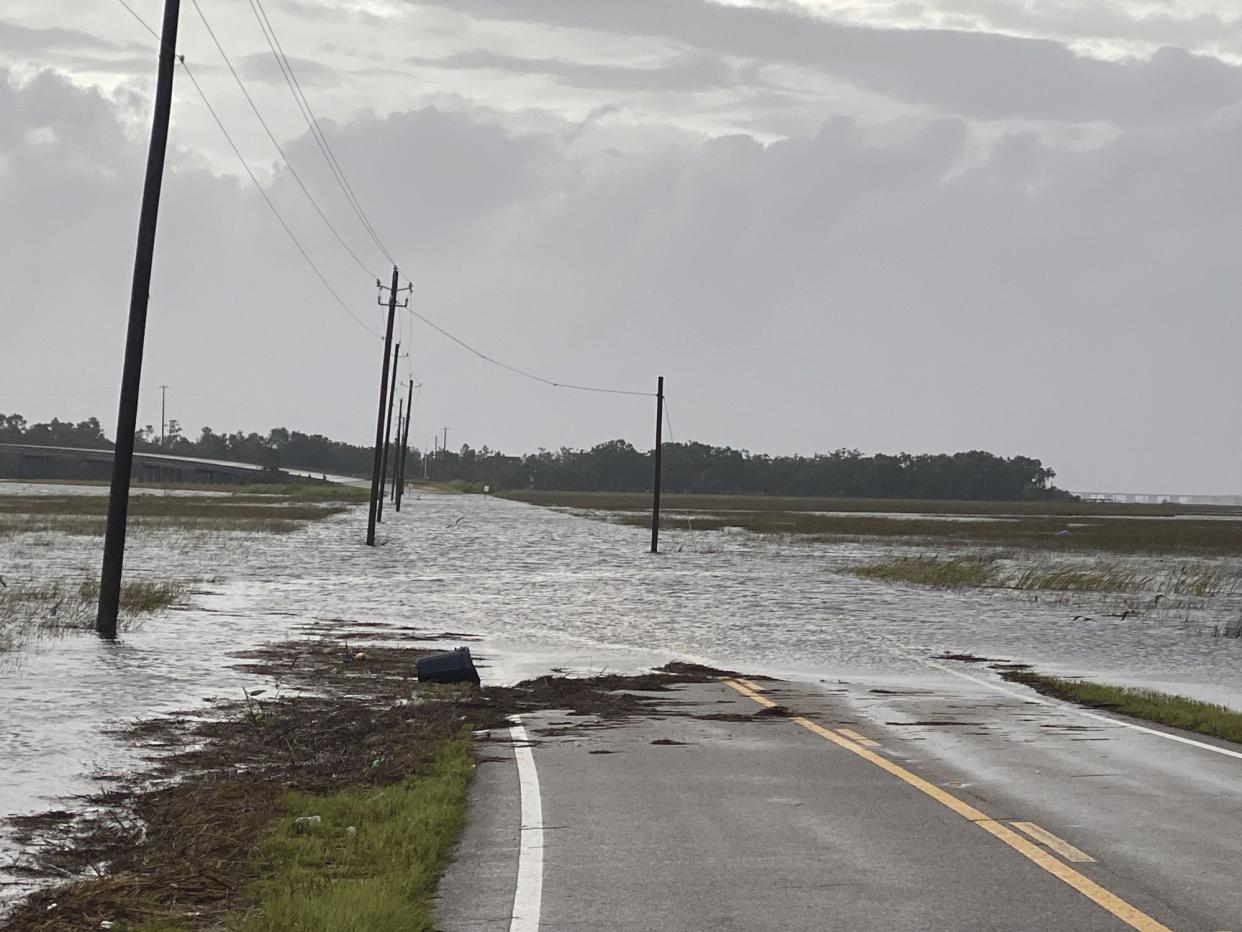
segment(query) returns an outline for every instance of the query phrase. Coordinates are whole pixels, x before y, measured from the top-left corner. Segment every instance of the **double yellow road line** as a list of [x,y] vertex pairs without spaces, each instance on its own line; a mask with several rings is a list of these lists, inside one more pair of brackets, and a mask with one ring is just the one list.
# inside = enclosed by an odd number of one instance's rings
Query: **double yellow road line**
[[[878,744],[845,729],[834,731],[801,716],[791,716],[789,721],[864,759],[930,797],[990,834],[1135,929],[1144,932],[1172,932],[1168,928],[1077,871],[1003,823],[993,819],[980,810],[864,746]],[[1061,845],[1063,854],[1075,860],[1092,860],[1072,846],[1031,823],[1013,823],[1020,829],[1055,850]],[[777,703],[765,696],[754,682],[738,679],[724,679],[724,683],[765,708],[775,707]]]

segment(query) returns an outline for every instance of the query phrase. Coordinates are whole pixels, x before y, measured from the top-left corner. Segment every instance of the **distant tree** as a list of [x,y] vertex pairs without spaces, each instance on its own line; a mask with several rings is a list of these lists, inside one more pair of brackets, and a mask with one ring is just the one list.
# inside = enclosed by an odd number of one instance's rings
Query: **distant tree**
[[[946,454],[865,454],[849,448],[810,456],[773,456],[690,441],[664,445],[664,486],[669,492],[738,493],[802,496],[984,500],[1057,500],[1073,497],[1052,485],[1056,473],[1037,459],[1021,456],[1005,458],[977,450]],[[513,457],[484,446],[477,451],[464,443],[457,451],[440,450],[428,460],[433,478],[486,484],[495,489],[527,488],[594,491],[641,491],[650,488],[653,470],[652,453],[637,450],[628,442],[618,438],[581,451],[566,447]],[[299,468],[325,474],[370,476],[372,449],[277,427],[266,432],[219,434],[204,426],[196,440],[185,437],[179,423],[173,419],[166,428],[167,446],[177,454],[250,463],[269,469]],[[111,446],[95,417],[75,424],[57,420],[31,425],[19,414],[0,415],[0,441],[98,448]],[[158,435],[150,424],[135,433],[139,449],[159,450]],[[415,448],[407,465],[407,476],[421,476],[424,456]]]

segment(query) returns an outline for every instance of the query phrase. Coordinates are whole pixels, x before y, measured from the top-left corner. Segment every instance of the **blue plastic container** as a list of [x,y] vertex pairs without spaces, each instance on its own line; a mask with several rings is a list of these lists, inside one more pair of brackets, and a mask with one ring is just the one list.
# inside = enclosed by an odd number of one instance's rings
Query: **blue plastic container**
[[451,651],[430,655],[416,660],[416,673],[420,682],[435,682],[444,683],[465,682],[480,683],[480,677],[473,663],[469,647],[461,647]]

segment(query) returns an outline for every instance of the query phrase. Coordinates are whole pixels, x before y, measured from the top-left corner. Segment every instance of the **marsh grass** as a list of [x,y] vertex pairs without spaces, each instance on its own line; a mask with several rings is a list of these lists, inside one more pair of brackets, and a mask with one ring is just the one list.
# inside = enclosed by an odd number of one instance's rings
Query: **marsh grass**
[[[280,501],[265,493],[226,496],[135,496],[130,499],[130,524],[133,529],[178,530],[189,532],[239,532],[273,534],[291,533],[308,522],[323,520],[347,511],[349,504],[327,501]],[[45,532],[84,536],[102,536],[106,525],[107,498],[103,496],[69,495],[0,495],[0,538],[19,534]]]
[[1000,586],[1010,589],[1068,592],[1088,592],[1111,593],[1140,591],[1146,588],[1150,582],[1151,577],[1129,569],[1105,568],[1058,567],[1052,568],[1022,570],[1004,579]]
[[291,501],[304,502],[369,502],[370,489],[361,487],[328,482],[330,483],[260,484],[243,485],[240,490],[232,493],[231,498],[235,500],[242,498],[256,496],[277,496]]
[[941,588],[995,588],[1012,590],[1114,594],[1151,592],[1155,601],[1173,596],[1205,599],[1234,594],[1239,584],[1238,576],[1218,568],[1183,565],[1160,574],[1147,573],[1131,568],[1103,564],[1033,567],[1005,571],[992,556],[957,557],[922,556],[897,558],[865,564],[847,569],[847,573],[864,578]]
[[858,566],[848,570],[851,574],[864,578],[950,589],[986,587],[996,586],[1000,571],[990,559],[970,557],[944,560],[938,558],[910,557]]
[[[1114,516],[1123,517],[1172,517],[1189,514],[1242,516],[1242,507],[1198,505],[1075,502],[922,500],[746,495],[666,493],[661,498],[663,508],[674,511],[711,512],[856,512],[945,515],[1088,517]],[[651,511],[652,497],[649,492],[614,493],[531,490],[497,492],[498,497],[544,506],[611,511]]]
[[[1102,551],[1124,553],[1242,553],[1242,521],[1196,518],[1082,517],[1069,521],[1051,515],[1010,517],[998,520],[998,516],[946,520],[930,516],[890,517],[877,514],[820,514],[801,511],[742,511],[696,513],[692,525],[687,526],[685,515],[665,511],[661,516],[661,527],[674,530],[711,531],[734,526],[761,535],[793,535],[828,542],[884,538],[904,542],[998,548],[1035,549],[1056,552]],[[641,513],[613,514],[615,521],[632,526],[648,526],[649,516]]]
[[[76,584],[59,581],[44,583],[24,583],[10,579],[8,585],[0,588],[0,651],[13,651],[30,639],[89,628],[93,625],[100,584],[97,579],[89,578]],[[130,623],[139,616],[160,612],[177,604],[189,591],[192,582],[128,580],[123,582],[120,603],[122,622]]]
[[[186,583],[163,581],[138,581],[123,582],[120,600],[120,607],[122,611],[132,614],[150,613],[167,609],[173,605],[185,595],[189,587]],[[77,592],[79,600],[91,606],[98,602],[100,585],[98,579],[88,579],[79,584]]]
[[1242,743],[1242,713],[1224,706],[1151,690],[1120,687],[1086,681],[1049,676],[1027,671],[1004,671],[1003,679],[1024,684],[1043,694],[1096,709],[1105,710],[1187,731],[1219,738],[1228,741]]

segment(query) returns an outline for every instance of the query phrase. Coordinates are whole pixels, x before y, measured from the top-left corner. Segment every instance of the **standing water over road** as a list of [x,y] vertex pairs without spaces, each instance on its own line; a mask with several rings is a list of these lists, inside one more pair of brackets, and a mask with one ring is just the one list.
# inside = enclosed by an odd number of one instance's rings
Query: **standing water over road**
[[[1177,624],[1145,617],[1078,623],[1070,606],[1004,591],[942,592],[882,584],[838,572],[849,564],[893,552],[893,546],[809,543],[745,534],[666,533],[661,556],[648,554],[646,531],[482,496],[410,495],[401,514],[388,511],[374,550],[362,545],[366,511],[361,507],[286,535],[153,531],[135,536],[126,563],[131,577],[201,579],[186,606],[143,622],[111,644],[80,633],[37,643],[0,667],[0,814],[46,809],[59,796],[92,791],[91,770],[114,773],[134,768],[133,754],[105,729],[163,712],[207,707],[204,699],[233,698],[260,680],[231,668],[233,653],[305,633],[307,624],[349,621],[478,634],[508,650],[579,671],[661,663],[671,655],[808,679],[924,675],[923,659],[941,650],[967,651],[1035,663],[1042,669],[1092,673],[1102,679],[1167,687],[1242,706],[1235,673],[1242,642],[1190,636]],[[98,570],[99,538],[42,533],[0,540],[0,573],[29,580],[77,580]]]

